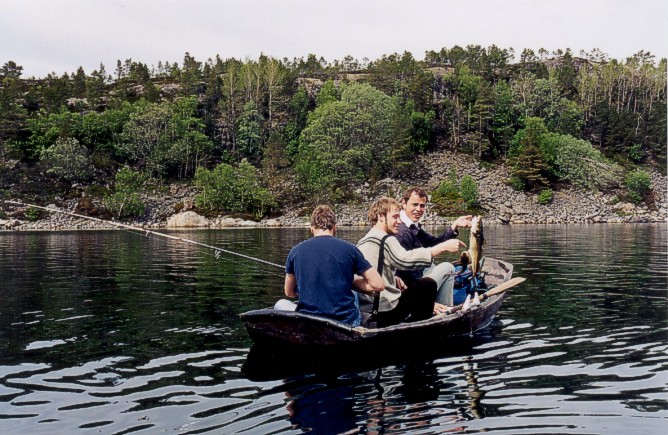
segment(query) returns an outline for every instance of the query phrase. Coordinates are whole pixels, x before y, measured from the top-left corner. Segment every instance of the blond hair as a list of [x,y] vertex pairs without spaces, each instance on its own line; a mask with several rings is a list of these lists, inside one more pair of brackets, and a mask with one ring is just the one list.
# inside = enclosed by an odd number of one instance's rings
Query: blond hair
[[387,197],[381,197],[369,207],[367,215],[368,216],[368,220],[371,225],[375,225],[377,223],[379,216],[385,216],[393,209],[401,210],[401,206],[395,199]]
[[314,210],[311,216],[310,225],[311,227],[316,229],[331,230],[335,227],[336,223],[336,217],[334,212],[330,206],[326,205],[318,205]]

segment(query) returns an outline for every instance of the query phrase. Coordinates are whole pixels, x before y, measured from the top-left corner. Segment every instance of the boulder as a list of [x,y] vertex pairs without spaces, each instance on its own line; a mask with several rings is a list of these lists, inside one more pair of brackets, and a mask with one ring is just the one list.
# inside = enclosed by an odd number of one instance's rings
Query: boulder
[[182,228],[205,227],[209,227],[209,221],[204,217],[192,211],[186,211],[174,215],[170,217],[167,221],[167,227],[172,228]]

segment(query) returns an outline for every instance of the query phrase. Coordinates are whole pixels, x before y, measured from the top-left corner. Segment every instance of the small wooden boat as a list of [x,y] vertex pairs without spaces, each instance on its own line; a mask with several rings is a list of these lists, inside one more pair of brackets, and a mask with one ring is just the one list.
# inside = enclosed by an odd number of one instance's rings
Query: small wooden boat
[[403,342],[430,341],[436,340],[440,338],[472,334],[488,326],[492,321],[506,296],[506,290],[524,281],[524,278],[512,278],[513,266],[508,263],[487,257],[482,268],[488,289],[480,298],[481,303],[465,311],[461,309],[461,305],[454,307],[451,313],[441,314],[426,320],[399,324],[383,328],[356,327],[323,317],[291,311],[285,311],[270,309],[253,310],[240,315],[251,338],[255,343],[265,345],[331,346],[336,345],[396,345]]

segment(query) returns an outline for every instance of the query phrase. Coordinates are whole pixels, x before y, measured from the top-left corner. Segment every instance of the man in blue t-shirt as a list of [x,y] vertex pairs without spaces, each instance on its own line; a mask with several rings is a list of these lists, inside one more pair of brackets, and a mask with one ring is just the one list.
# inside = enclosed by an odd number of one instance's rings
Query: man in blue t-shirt
[[384,288],[384,282],[378,273],[364,257],[355,245],[334,237],[336,229],[336,216],[328,205],[319,205],[312,214],[310,228],[314,237],[300,243],[291,250],[287,258],[284,290],[287,297],[298,297],[297,310],[304,313],[320,315],[355,326],[359,325],[361,318],[357,302],[357,297],[353,290],[369,293],[381,292]]

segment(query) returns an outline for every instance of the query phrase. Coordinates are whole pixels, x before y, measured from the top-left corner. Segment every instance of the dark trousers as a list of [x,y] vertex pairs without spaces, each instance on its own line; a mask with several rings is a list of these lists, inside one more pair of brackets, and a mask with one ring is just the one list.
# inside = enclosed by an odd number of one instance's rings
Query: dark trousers
[[422,278],[408,286],[406,290],[403,291],[396,307],[392,310],[378,313],[374,320],[377,322],[377,327],[384,327],[401,323],[428,319],[432,317],[437,291],[437,284],[432,278]]

